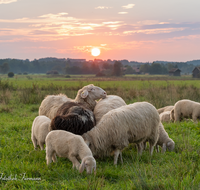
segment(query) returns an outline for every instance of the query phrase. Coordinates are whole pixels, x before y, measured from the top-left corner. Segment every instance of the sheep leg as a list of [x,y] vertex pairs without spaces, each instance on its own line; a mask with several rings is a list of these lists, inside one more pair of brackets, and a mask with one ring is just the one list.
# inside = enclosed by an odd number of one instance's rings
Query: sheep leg
[[160,146],[156,145],[156,151],[159,152],[159,147]]
[[44,151],[44,144],[40,142],[39,141],[39,145],[42,151],[43,149]]
[[154,148],[154,144],[153,146],[150,142],[149,145],[150,143],[150,155],[152,156]]
[[73,164],[73,169],[75,166],[77,170],[79,170],[80,164],[76,157],[74,156],[70,156],[68,157],[69,159]]
[[46,152],[46,156],[47,164],[48,166],[52,161],[52,152],[51,152],[47,150]]
[[122,152],[120,150],[120,158],[122,165],[123,163]]
[[32,140],[34,147],[35,151],[37,148],[37,141],[35,137],[33,136],[32,135]]
[[55,151],[52,156],[52,158],[53,162],[57,162],[57,159]]
[[141,155],[142,155],[144,144],[143,146],[143,142],[142,142],[140,143],[139,143],[136,145],[138,154]]
[[114,153],[114,165],[117,165],[117,163],[119,155],[121,156],[120,153],[121,155],[121,151],[119,150],[115,150]]

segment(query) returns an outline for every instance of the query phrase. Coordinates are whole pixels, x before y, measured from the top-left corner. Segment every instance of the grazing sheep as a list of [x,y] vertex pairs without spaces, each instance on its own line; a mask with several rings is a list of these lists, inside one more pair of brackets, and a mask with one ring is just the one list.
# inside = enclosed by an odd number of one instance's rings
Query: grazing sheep
[[42,151],[44,149],[45,139],[47,135],[49,132],[49,126],[51,122],[51,121],[48,117],[44,116],[37,116],[34,120],[32,126],[32,130],[31,137],[35,150],[37,147],[37,145],[39,145]]
[[132,104],[123,106],[119,108],[114,109],[105,114],[97,125],[92,129],[86,133],[82,135],[82,136],[92,151],[93,155],[98,155],[100,156],[109,155],[114,151],[114,164],[117,164],[118,156],[121,155],[122,150],[126,147],[128,147],[129,143],[140,143],[144,142],[148,139],[150,146],[150,154],[152,155],[154,147],[158,139],[160,118],[158,113],[155,107],[151,104],[147,102],[138,102]]
[[56,116],[52,119],[50,127],[50,130],[63,130],[79,135],[81,135],[86,132],[90,130],[94,127],[95,123],[95,120],[93,112],[90,110],[85,108],[82,104],[73,102],[66,102],[59,108]]
[[96,104],[96,100],[101,99],[99,98],[104,98],[106,97],[106,93],[102,88],[95,86],[92,84],[85,86],[81,89],[79,90],[75,99],[74,100],[69,98],[65,95],[64,94],[54,95],[50,95],[46,96],[44,100],[42,102],[39,108],[39,115],[45,115],[51,119],[53,119],[55,116],[59,107],[63,104],[68,101],[73,101],[77,103],[82,103],[86,108],[91,110],[92,111],[93,111]]
[[[91,151],[81,136],[73,134],[69,132],[61,130],[57,130],[55,131],[51,131],[47,136],[45,141],[46,145],[46,155],[47,165],[51,164],[52,158],[55,163],[57,160],[56,155],[60,157],[67,157],[73,164],[73,168],[76,167],[79,171],[80,173],[84,172],[85,167],[88,174],[92,173],[93,169],[96,170],[96,162],[93,156]],[[79,163],[78,159],[82,160],[81,164]]]
[[166,106],[162,108],[157,109],[158,113],[161,114],[161,113],[166,111],[170,111],[175,107],[171,105],[172,106]]
[[196,119],[200,119],[200,103],[186,99],[184,99],[175,103],[174,108],[175,109],[171,111],[171,119],[177,122],[181,121],[183,118],[187,118],[191,119],[195,122],[198,120]]
[[157,152],[159,151],[159,147],[157,146],[161,146],[162,148],[162,152],[163,154],[166,150],[167,148],[170,152],[171,151],[174,149],[175,145],[174,141],[170,138],[169,137],[168,133],[166,132],[162,123],[160,123],[159,128],[159,136],[158,140],[156,144],[156,148]]
[[104,115],[109,111],[113,109],[119,108],[120,107],[126,105],[125,101],[120,97],[115,95],[108,95],[107,97],[98,101],[94,109],[94,113],[96,121],[96,124],[98,124],[98,123],[102,117]]
[[161,113],[160,116],[161,122],[170,122],[170,117],[171,111],[165,111]]

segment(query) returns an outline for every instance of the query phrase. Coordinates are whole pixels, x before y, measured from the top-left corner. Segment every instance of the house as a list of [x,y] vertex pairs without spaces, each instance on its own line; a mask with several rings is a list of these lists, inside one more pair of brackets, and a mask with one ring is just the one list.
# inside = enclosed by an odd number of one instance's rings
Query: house
[[139,67],[132,67],[132,69],[133,69],[135,74],[141,74],[140,69]]
[[180,74],[181,70],[177,68],[174,68],[169,71],[169,76],[180,76]]
[[198,66],[194,68],[192,72],[193,79],[194,78],[200,78],[200,66]]

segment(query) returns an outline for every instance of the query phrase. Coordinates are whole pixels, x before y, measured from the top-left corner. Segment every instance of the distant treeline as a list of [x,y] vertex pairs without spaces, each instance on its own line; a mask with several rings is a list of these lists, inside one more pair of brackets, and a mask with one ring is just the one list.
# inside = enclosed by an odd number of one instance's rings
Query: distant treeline
[[50,73],[50,71],[56,71],[61,74],[90,74],[109,75],[113,75],[116,71],[116,63],[118,64],[117,69],[119,70],[120,67],[121,72],[117,71],[119,75],[126,74],[144,73],[155,74],[168,74],[168,71],[173,68],[179,68],[182,74],[190,74],[195,67],[195,66],[200,65],[200,60],[196,60],[187,62],[172,62],[156,61],[152,63],[130,62],[126,60],[122,60],[114,61],[109,60],[105,61],[101,60],[87,61],[83,59],[79,61],[79,59],[75,60],[70,59],[46,58],[42,58],[40,59],[35,59],[31,61],[28,59],[24,60],[16,59],[0,59],[0,73],[5,74],[9,72],[14,72],[15,74],[22,73]]

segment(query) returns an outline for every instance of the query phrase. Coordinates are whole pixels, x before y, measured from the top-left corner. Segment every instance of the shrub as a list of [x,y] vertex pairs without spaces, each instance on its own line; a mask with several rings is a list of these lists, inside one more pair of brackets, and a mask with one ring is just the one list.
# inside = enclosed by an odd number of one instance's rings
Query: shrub
[[14,73],[13,72],[9,72],[8,75],[8,77],[12,78],[14,75]]
[[65,78],[71,78],[71,76],[69,75],[65,75]]

